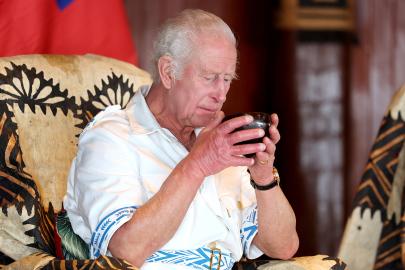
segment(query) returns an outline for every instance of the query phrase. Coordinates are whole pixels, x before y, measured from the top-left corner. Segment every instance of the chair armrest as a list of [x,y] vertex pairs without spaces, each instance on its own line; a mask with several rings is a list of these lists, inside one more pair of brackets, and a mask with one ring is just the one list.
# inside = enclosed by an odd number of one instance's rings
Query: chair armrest
[[[98,269],[110,269],[133,270],[140,270],[129,263],[123,260],[107,256],[101,256],[94,260],[90,259],[84,260],[60,260],[50,255],[45,252],[38,252],[22,258],[16,261],[1,268],[3,270],[41,270],[39,269],[48,270],[54,270],[79,269],[83,270]],[[96,266],[100,266],[102,268],[94,267]]]
[[44,252],[37,252],[30,255],[23,257],[16,261],[1,268],[3,270],[10,270],[14,269],[23,270],[37,270],[41,269],[51,261],[56,258]]
[[102,255],[95,259],[75,260],[77,259],[65,260],[55,259],[51,261],[45,266],[41,269],[46,270],[56,270],[77,269],[84,270],[105,269],[109,269],[132,270],[140,270],[128,262],[124,260],[108,256]]
[[338,270],[342,270],[347,269],[346,264],[339,259],[325,255],[317,255],[313,256],[298,257],[288,260],[271,260],[267,263],[259,266],[257,270],[301,270],[305,269],[312,270],[331,270],[329,269]]

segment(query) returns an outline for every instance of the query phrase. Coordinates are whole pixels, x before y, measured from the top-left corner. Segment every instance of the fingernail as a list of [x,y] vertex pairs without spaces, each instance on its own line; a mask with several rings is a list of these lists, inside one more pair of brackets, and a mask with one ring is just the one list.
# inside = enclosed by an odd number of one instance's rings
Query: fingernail
[[266,149],[266,145],[264,143],[260,143],[260,150],[263,151]]
[[265,134],[264,130],[260,129],[259,132],[259,136],[263,137]]
[[249,121],[253,121],[254,120],[253,116],[249,115],[246,115],[246,120]]

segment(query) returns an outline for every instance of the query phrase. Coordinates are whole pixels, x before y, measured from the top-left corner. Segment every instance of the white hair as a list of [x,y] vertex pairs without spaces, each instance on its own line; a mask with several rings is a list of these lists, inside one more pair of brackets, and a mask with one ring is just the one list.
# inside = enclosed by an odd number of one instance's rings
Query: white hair
[[181,78],[185,63],[189,60],[191,56],[197,48],[198,37],[202,34],[218,35],[227,39],[236,46],[236,39],[230,27],[219,17],[211,13],[197,9],[186,9],[177,16],[166,21],[161,28],[154,43],[152,71],[152,75],[155,82],[159,82],[160,78],[157,66],[158,60],[163,56],[169,56],[173,59],[171,69],[172,75],[176,80]]

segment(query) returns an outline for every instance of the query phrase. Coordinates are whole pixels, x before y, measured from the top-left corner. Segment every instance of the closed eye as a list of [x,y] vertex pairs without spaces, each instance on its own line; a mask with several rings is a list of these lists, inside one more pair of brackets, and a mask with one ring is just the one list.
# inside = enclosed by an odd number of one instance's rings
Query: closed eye
[[204,76],[204,77],[206,80],[211,82],[216,80],[217,79],[217,75],[207,75],[209,76]]
[[225,76],[224,79],[225,82],[231,82],[233,79],[233,77],[231,76]]

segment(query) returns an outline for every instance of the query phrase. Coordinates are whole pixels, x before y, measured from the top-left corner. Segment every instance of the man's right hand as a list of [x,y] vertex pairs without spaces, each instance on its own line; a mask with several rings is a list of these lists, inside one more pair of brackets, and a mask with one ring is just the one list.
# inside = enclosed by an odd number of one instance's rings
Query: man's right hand
[[224,117],[224,113],[220,110],[216,115],[212,121],[203,129],[197,138],[195,143],[186,159],[196,164],[196,170],[200,172],[203,177],[215,174],[230,166],[251,166],[254,162],[254,158],[247,158],[242,155],[264,151],[266,146],[262,143],[235,145],[240,142],[252,139],[260,138],[264,136],[264,131],[261,129],[251,129],[234,132],[234,130],[253,121],[253,116],[245,115],[231,119],[222,123],[221,122]]

